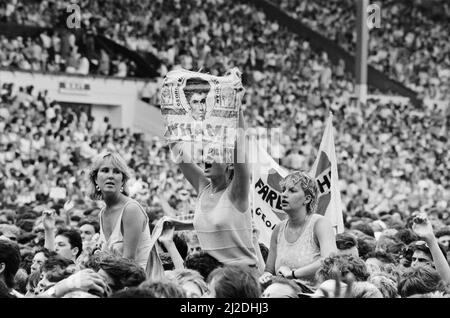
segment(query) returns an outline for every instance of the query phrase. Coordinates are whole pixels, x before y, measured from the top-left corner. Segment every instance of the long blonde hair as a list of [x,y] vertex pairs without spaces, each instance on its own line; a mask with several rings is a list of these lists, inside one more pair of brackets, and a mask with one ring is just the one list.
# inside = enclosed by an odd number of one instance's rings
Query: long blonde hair
[[90,188],[89,197],[93,200],[101,200],[103,197],[101,191],[97,187],[96,180],[99,169],[103,163],[106,158],[110,158],[112,165],[116,168],[120,170],[123,176],[123,190],[120,192],[129,197],[129,191],[128,187],[127,182],[130,178],[130,174],[129,169],[124,159],[119,153],[115,152],[105,151],[100,154],[95,158],[89,173]]

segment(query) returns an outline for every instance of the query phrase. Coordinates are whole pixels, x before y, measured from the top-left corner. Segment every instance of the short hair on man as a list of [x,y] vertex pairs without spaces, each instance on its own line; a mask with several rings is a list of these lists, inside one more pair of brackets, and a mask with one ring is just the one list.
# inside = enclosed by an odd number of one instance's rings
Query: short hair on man
[[185,264],[185,268],[198,271],[203,277],[206,280],[211,272],[215,269],[222,266],[222,263],[215,258],[204,251],[197,252],[199,253],[190,254],[186,257]]
[[83,250],[83,246],[81,236],[79,232],[75,230],[60,229],[57,233],[58,237],[60,235],[65,237],[67,238],[72,249],[76,247],[78,250],[76,257],[80,256]]
[[210,285],[210,289],[214,290],[215,298],[259,298],[261,294],[261,287],[258,280],[256,269],[250,268],[249,266],[239,265],[226,265],[216,269],[209,275],[207,280]]
[[78,228],[80,228],[84,225],[91,225],[94,229],[95,233],[99,233],[100,231],[100,223],[95,220],[83,220],[78,224]]
[[190,100],[193,94],[197,93],[200,94],[205,94],[209,93],[211,87],[208,81],[199,77],[191,77],[193,78],[188,78],[186,81],[185,87],[183,89],[184,94],[185,94],[186,99],[190,104]]

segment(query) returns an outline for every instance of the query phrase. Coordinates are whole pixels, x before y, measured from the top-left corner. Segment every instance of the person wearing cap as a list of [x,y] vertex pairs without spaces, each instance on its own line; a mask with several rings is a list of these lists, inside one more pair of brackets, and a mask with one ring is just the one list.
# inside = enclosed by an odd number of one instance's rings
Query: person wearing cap
[[311,287],[315,285],[315,274],[321,264],[322,259],[337,253],[337,249],[335,235],[330,221],[324,217],[315,213],[317,201],[317,187],[313,178],[301,171],[294,171],[280,182],[283,193],[282,208],[288,217],[277,225],[272,233],[269,252],[265,272],[260,278],[260,283],[264,285],[270,282],[273,275],[279,275],[291,279],[298,279],[301,283]]

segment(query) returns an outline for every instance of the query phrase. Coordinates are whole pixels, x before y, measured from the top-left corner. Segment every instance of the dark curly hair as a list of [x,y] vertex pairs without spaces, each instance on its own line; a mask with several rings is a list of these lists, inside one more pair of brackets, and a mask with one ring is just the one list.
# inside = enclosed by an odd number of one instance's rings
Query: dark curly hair
[[223,264],[203,250],[198,253],[191,254],[186,257],[185,264],[185,268],[195,270],[199,272],[205,280],[206,280],[211,272],[215,269],[222,266]]

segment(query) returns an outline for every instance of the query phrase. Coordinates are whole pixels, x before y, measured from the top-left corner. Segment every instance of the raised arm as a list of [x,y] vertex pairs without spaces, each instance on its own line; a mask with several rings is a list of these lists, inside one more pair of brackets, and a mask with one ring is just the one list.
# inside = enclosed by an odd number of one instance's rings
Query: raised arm
[[430,251],[432,255],[433,261],[437,271],[444,282],[448,284],[450,283],[450,267],[447,261],[446,257],[442,252],[440,248],[437,240],[434,234],[432,226],[427,217],[425,213],[422,213],[414,219],[414,223],[412,228],[415,233],[424,240],[428,244]]
[[248,199],[250,183],[250,173],[248,165],[248,144],[246,143],[245,132],[245,125],[243,112],[240,109],[239,115],[237,135],[234,153],[234,176],[231,184],[230,195],[233,202],[237,203],[239,210],[243,212],[247,211],[249,203]]
[[55,220],[55,212],[56,211],[48,209],[50,210],[45,210],[42,212],[43,218],[42,220],[44,228],[44,236],[45,238],[44,243],[44,247],[50,251],[55,251],[55,233],[56,229]]
[[174,231],[175,227],[171,224],[168,222],[164,224],[164,226],[163,231],[161,235],[158,239],[159,242],[164,245],[172,260],[175,269],[184,269],[184,261],[179,252],[175,244],[173,239],[174,237]]
[[146,219],[143,212],[138,205],[133,203],[126,206],[122,216],[123,234],[123,253],[122,257],[130,259],[135,260],[137,249],[141,234],[142,234],[146,226],[148,226]]
[[190,155],[190,151],[189,144],[184,142],[178,142],[170,145],[171,150],[175,161],[186,178],[196,191],[198,195],[202,190],[210,181],[205,177],[203,172],[201,168],[197,164],[193,163]]

